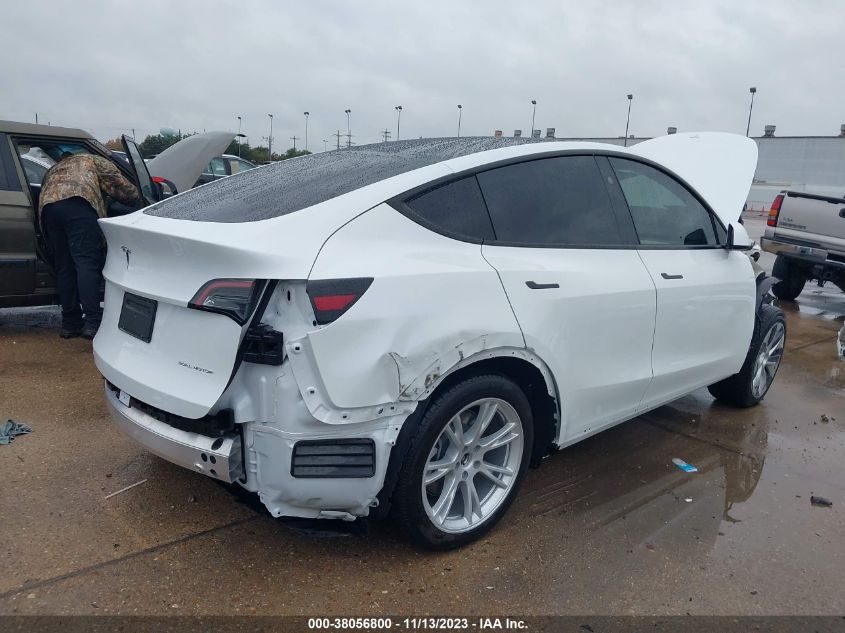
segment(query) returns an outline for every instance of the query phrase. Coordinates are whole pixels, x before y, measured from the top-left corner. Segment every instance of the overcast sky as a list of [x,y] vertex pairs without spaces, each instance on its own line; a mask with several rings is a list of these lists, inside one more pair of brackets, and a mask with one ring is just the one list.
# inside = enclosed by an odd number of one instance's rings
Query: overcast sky
[[310,111],[309,149],[319,151],[336,130],[347,131],[345,109],[350,108],[353,142],[376,143],[385,127],[396,137],[396,105],[402,104],[401,138],[456,135],[459,103],[463,105],[462,135],[490,135],[496,130],[530,129],[533,99],[537,100],[536,128],[556,127],[558,136],[622,136],[625,126],[628,93],[633,93],[630,133],[645,137],[664,134],[667,128],[745,132],[751,86],[757,86],[751,135],[761,135],[764,124],[777,124],[777,135],[836,135],[845,119],[844,2],[839,0],[790,2],[584,1],[516,2],[486,1],[346,2],[218,1],[1,1],[0,10],[0,119],[43,122],[85,128],[104,140],[134,128],[139,139],[166,126],[187,131],[237,128],[238,114],[251,144],[266,144],[270,112],[274,115],[274,149],[284,149],[305,132],[303,111]]

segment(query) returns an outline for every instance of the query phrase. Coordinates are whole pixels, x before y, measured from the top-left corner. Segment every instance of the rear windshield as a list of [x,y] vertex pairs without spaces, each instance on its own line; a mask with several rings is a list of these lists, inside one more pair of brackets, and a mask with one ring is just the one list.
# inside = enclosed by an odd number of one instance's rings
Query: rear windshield
[[159,203],[145,210],[144,214],[175,219],[229,223],[256,221],[278,217],[307,208],[363,187],[409,171],[468,154],[533,141],[529,139],[463,138],[448,138],[389,142],[320,153],[283,161],[218,180],[180,196]]

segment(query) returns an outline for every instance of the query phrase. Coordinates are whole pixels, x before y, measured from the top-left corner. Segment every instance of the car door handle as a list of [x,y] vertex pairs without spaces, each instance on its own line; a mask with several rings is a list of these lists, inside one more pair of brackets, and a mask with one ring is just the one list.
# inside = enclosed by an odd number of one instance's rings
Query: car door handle
[[664,272],[665,273],[661,273],[662,278],[669,280],[678,279],[683,279],[683,275],[681,274],[675,275],[671,275]]
[[526,281],[526,286],[530,289],[547,289],[558,288],[560,287],[558,283],[550,283],[540,284],[533,281]]

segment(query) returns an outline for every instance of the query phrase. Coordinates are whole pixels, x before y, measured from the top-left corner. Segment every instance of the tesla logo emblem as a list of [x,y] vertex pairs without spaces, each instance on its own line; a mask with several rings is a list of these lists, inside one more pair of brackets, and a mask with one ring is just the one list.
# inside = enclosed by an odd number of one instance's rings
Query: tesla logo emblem
[[121,249],[124,253],[126,258],[126,264],[127,268],[129,267],[129,263],[130,255],[132,251],[127,247],[124,244],[121,248]]

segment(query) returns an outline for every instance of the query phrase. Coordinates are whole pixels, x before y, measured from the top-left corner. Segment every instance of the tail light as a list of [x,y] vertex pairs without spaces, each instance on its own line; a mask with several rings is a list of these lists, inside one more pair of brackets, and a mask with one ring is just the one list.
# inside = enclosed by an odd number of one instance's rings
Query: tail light
[[351,308],[366,291],[372,283],[373,278],[349,278],[345,279],[317,280],[308,280],[306,289],[310,299],[317,323],[323,325],[333,322]]
[[776,227],[777,225],[779,214],[784,197],[784,194],[781,193],[776,196],[773,202],[769,212],[767,221],[767,225],[771,227]]
[[238,279],[214,279],[203,285],[188,304],[190,308],[223,314],[231,318],[242,325],[249,319],[253,312],[266,282],[260,280]]

